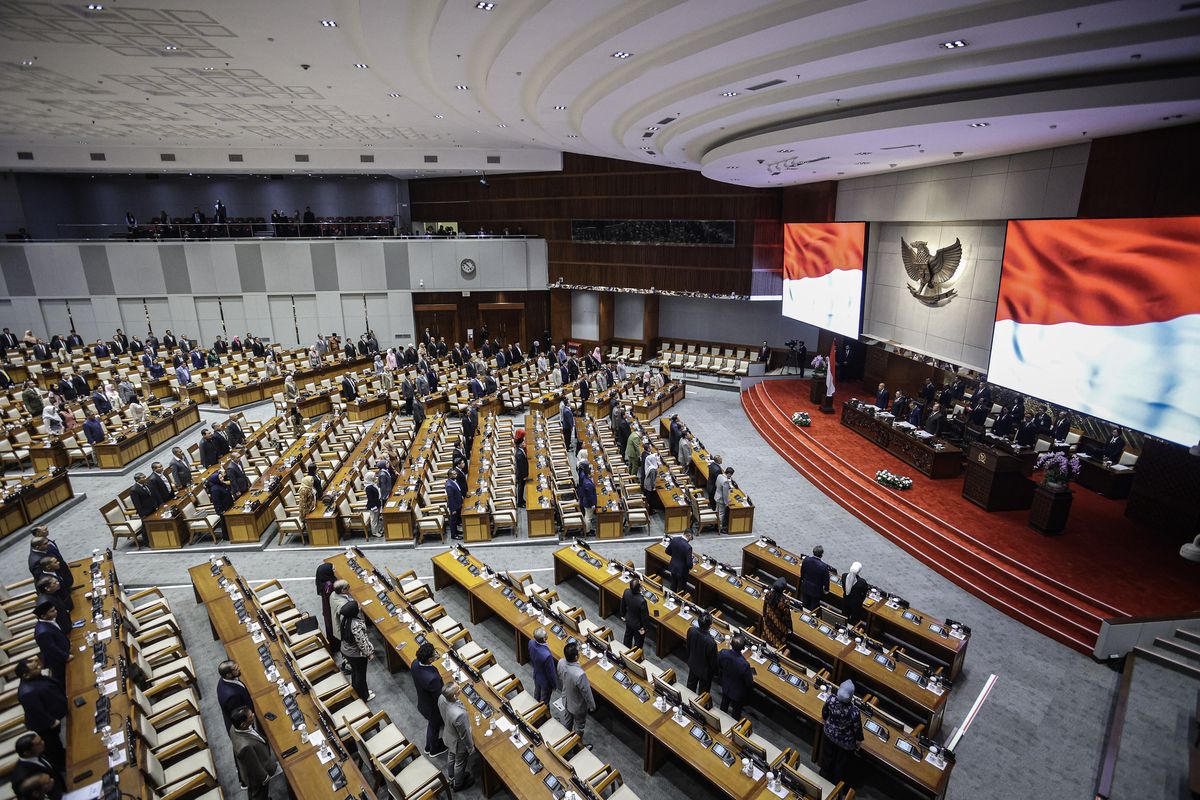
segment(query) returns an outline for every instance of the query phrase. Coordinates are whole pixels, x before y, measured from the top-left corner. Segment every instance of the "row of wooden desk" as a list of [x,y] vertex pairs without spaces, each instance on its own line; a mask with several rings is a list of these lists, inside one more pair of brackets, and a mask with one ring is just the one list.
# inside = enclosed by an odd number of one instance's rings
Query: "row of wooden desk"
[[[524,443],[529,471],[528,483],[517,491],[525,491],[525,504],[530,538],[556,535],[555,516],[555,485],[552,455],[550,449],[551,430],[544,412],[532,409],[525,417],[525,438]],[[561,432],[555,434],[561,442]]]
[[591,465],[597,501],[594,511],[595,533],[599,539],[621,538],[624,532],[625,514],[622,479],[613,469],[612,462],[624,463],[620,455],[606,449],[596,418],[586,417],[577,422],[579,438],[588,454],[588,461]]
[[[754,506],[747,493],[736,486],[730,486],[728,513],[726,532],[730,534],[741,534],[753,532]],[[680,465],[691,475],[695,475],[702,484],[698,483],[696,488],[706,488],[709,472],[710,452],[696,439],[690,464]],[[659,422],[660,440],[670,442],[670,418],[662,417]]]
[[443,413],[429,415],[417,430],[409,449],[407,462],[396,478],[391,494],[385,501],[382,513],[385,530],[385,536],[388,541],[413,541],[416,537],[421,494],[429,488],[426,484],[435,469],[438,445],[446,434],[449,426],[449,418]]
[[73,498],[74,494],[67,471],[57,468],[52,472],[46,471],[12,481],[4,480],[4,493],[0,503],[0,539],[32,523],[52,509]]
[[[879,719],[881,734],[866,732],[862,752],[875,764],[927,798],[943,798],[954,761],[938,762],[936,756],[930,761],[926,744],[919,738],[906,734],[903,729]],[[774,660],[765,657],[766,647],[755,637],[741,631],[750,643],[760,643],[758,655],[748,649],[745,654],[755,670],[755,687],[788,709],[797,713],[815,727],[814,761],[823,741],[821,730],[824,699],[814,683],[819,681],[811,671],[793,659],[780,656]],[[578,576],[599,590],[599,616],[605,618],[615,612],[628,585],[627,567],[576,543],[554,551],[555,585]],[[682,601],[649,578],[648,605],[657,630],[653,631],[657,653],[662,657],[686,642],[687,633],[704,606]],[[845,650],[855,651],[853,643],[838,641],[801,622],[793,626],[808,642],[808,635],[801,628],[829,641],[820,645],[844,660],[848,666],[828,679],[828,685],[836,686],[846,677],[857,676],[860,671],[875,675],[870,656],[861,656],[863,663],[849,657]],[[713,624],[720,632],[719,649],[727,649],[730,636],[739,629],[719,619],[718,614]],[[938,695],[925,711],[940,724],[946,695]],[[732,587],[732,591],[744,591],[744,587]]]
[[[644,770],[652,775],[670,758],[691,767],[723,796],[740,800],[785,800],[802,796],[786,790],[780,795],[767,788],[765,776],[757,770],[752,776],[742,773],[732,739],[718,729],[699,725],[685,716],[683,724],[676,721],[668,708],[660,710],[651,700],[655,693],[654,683],[601,660],[598,654],[581,648],[579,659],[594,693],[628,720],[643,736]],[[497,615],[514,630],[514,650],[519,663],[526,663],[528,643],[537,627],[546,627],[547,643],[555,659],[561,658],[568,638],[585,639],[571,630],[567,618],[543,621],[536,606],[523,594],[495,576],[490,576],[484,563],[460,547],[442,552],[433,558],[435,588],[457,585],[467,591],[472,623]],[[843,796],[840,784],[834,793],[823,795],[827,799]],[[730,754],[728,762],[718,755],[721,749]],[[708,737],[703,742],[693,729]],[[604,631],[600,638],[611,637],[611,632]],[[786,749],[780,760],[791,755]],[[584,641],[593,641],[594,633]]]
[[686,395],[686,385],[680,381],[672,381],[663,386],[660,390],[647,395],[632,404],[633,414],[636,419],[647,422],[662,415],[672,407],[684,399]]
[[[119,469],[153,451],[166,442],[200,423],[199,408],[195,403],[186,401],[162,409],[142,428],[127,427],[119,431],[110,431],[111,436],[92,446],[98,467],[110,469]],[[41,446],[30,447],[30,456],[33,469],[39,472],[47,470],[51,466],[66,468],[72,463],[60,436],[47,441]],[[87,442],[83,432],[79,430],[74,433],[79,441]],[[115,442],[113,436],[119,437]]]
[[[353,759],[340,760],[340,766],[347,785],[335,791],[328,770],[338,756],[328,748],[326,731],[338,729],[336,724],[319,725],[322,713],[311,696],[302,692],[289,692],[310,729],[301,731],[294,726],[273,674],[268,674],[263,657],[270,658],[286,685],[290,676],[285,666],[287,655],[278,641],[268,635],[260,620],[266,619],[253,593],[226,559],[216,558],[189,569],[189,573],[197,602],[205,608],[215,639],[220,640],[229,659],[238,663],[242,670],[240,679],[250,693],[260,730],[277,757],[294,798],[300,800],[357,800],[361,797],[374,798],[371,782],[360,770]],[[238,604],[245,604],[239,612]]]
[[884,418],[868,413],[848,401],[843,403],[841,419],[842,424],[855,431],[882,448],[932,478],[954,478],[961,472],[963,453],[960,448],[937,437],[924,439],[894,426],[892,418]]

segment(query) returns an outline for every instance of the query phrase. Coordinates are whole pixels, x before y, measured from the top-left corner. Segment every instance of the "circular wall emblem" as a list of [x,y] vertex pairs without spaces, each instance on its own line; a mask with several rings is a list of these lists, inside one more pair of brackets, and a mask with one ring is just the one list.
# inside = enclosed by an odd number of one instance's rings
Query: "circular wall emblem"
[[460,263],[460,269],[463,275],[468,277],[474,275],[477,269],[476,263],[471,258],[464,258]]

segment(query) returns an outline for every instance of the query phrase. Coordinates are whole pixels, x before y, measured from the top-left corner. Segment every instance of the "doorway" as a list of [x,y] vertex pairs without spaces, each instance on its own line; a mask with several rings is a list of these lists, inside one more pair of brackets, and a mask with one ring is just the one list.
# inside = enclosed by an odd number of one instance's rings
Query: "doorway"
[[445,336],[448,345],[452,346],[456,341],[461,342],[463,337],[460,331],[457,306],[453,304],[426,304],[413,306],[415,330],[414,337],[414,346],[422,342],[427,327],[435,339]]
[[[479,306],[480,327],[486,326],[490,340],[498,340],[503,344],[520,343],[524,349],[527,345],[526,339],[524,303],[484,303]],[[481,339],[477,341],[477,346],[483,344]]]

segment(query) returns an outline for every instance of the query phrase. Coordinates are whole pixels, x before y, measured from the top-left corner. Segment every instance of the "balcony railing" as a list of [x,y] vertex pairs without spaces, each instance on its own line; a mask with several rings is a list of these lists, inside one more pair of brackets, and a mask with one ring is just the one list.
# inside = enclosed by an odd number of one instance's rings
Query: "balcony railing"
[[[58,223],[55,238],[48,240],[40,236],[36,241],[194,241],[236,239],[364,239],[377,238],[400,239],[524,239],[539,237],[482,231],[448,234],[397,232],[396,220],[385,217],[374,218],[357,217],[328,219],[317,222],[291,222],[275,223],[254,219],[235,219],[222,223],[204,223],[180,222],[139,224],[131,228],[124,224],[96,224]],[[8,233],[7,241],[22,241],[20,234]]]

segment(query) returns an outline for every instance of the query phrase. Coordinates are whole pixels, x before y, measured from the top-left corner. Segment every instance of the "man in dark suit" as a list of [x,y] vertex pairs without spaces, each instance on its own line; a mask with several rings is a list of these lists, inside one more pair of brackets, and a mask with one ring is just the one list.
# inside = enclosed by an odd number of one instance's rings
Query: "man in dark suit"
[[463,503],[462,490],[457,480],[457,470],[453,468],[449,472],[444,486],[447,497],[447,512],[446,524],[450,537],[454,539],[461,539],[463,534],[458,531],[461,523],[461,510]]
[[220,450],[217,442],[214,438],[211,430],[205,428],[202,432],[202,438],[199,444],[199,455],[202,468],[207,469],[217,464],[220,459]]
[[689,690],[698,693],[711,692],[712,678],[716,675],[718,666],[718,647],[710,632],[712,617],[708,612],[701,612],[696,625],[689,628],[687,636],[687,654],[686,659],[689,669],[686,685]]
[[469,448],[476,432],[478,428],[478,413],[476,403],[470,403],[462,420],[462,437]]
[[473,398],[478,399],[484,397],[484,388],[482,382],[476,377],[471,377],[468,383],[469,390]]
[[944,419],[944,414],[939,403],[934,403],[931,412],[924,425],[924,430],[934,436],[940,436]]
[[350,373],[346,373],[342,378],[341,385],[341,393],[343,401],[348,402],[352,402],[358,398],[357,387],[356,382]]
[[169,328],[167,329],[164,334],[161,341],[162,346],[169,351],[176,349],[178,342],[176,337]]
[[987,419],[989,407],[981,404],[971,406],[968,417],[971,423],[975,425],[983,425]]
[[97,341],[93,349],[93,353],[96,358],[109,358],[109,349],[102,340],[97,340]]
[[225,476],[228,483],[232,496],[236,498],[248,491],[250,487],[250,483],[240,463],[236,460],[230,460],[225,467]]
[[172,450],[172,458],[168,465],[167,470],[176,488],[180,488],[190,485],[192,481],[192,473],[190,460],[186,456],[181,447],[174,447]]
[[50,356],[50,350],[47,344],[41,340],[37,340],[33,346],[32,351],[34,359],[38,361],[42,361],[47,360]]
[[575,429],[574,414],[565,398],[560,403],[559,411],[564,444],[569,450],[573,450],[575,439]]
[[712,455],[707,463],[707,472],[705,492],[710,503],[714,502],[718,477],[723,472],[722,465],[722,457],[718,455]]
[[926,377],[925,383],[920,392],[920,395],[924,401],[924,405],[928,405],[932,403],[935,397],[937,390],[931,378]]
[[154,514],[160,506],[158,499],[145,474],[140,472],[135,475],[135,483],[131,490],[130,496],[136,512],[140,518],[144,519]]
[[763,341],[759,351],[757,359],[759,363],[768,364],[770,360],[771,350],[767,342],[768,341]]
[[174,498],[175,492],[161,462],[152,462],[152,472],[147,481],[160,507]]
[[1017,445],[1021,447],[1031,447],[1036,443],[1040,430],[1038,425],[1034,419],[1027,417],[1020,425],[1017,431],[1015,439]]
[[62,596],[62,586],[56,577],[42,574],[35,582],[36,593],[35,606],[47,602],[55,606],[56,613],[55,620],[61,631],[69,637],[72,626],[70,611]]
[[64,375],[54,387],[56,392],[68,401],[72,401],[76,399],[77,395],[75,390],[70,380]]
[[245,705],[233,711],[233,722],[229,732],[235,761],[241,779],[246,784],[248,800],[266,800],[269,796],[269,786],[272,778],[279,770],[279,765],[270,747],[261,732],[257,729],[253,710]]
[[498,349],[495,354],[497,368],[503,369],[507,365],[507,359],[504,350]]
[[1102,457],[1113,463],[1118,463],[1125,449],[1125,440],[1119,428],[1113,428],[1110,436],[1103,446],[1101,452]]
[[972,399],[973,403],[977,405],[983,404],[990,414],[991,407],[993,403],[991,389],[986,383],[980,383],[973,394]]
[[48,784],[51,788],[44,794],[50,800],[61,800],[65,790],[65,783],[61,772],[55,768],[45,756],[46,742],[38,733],[26,733],[18,738],[14,748],[18,758],[9,776],[14,794],[18,797],[24,783],[35,776],[47,776],[49,780]]
[[70,568],[66,563],[56,556],[49,555],[40,559],[32,572],[32,576],[35,583],[45,577],[54,578],[58,583],[58,587],[54,591],[64,606],[70,611],[75,607],[71,594],[74,581]]
[[247,707],[252,707],[251,695],[245,685],[240,681],[241,670],[237,663],[231,660],[225,660],[218,666],[217,699],[223,718],[225,730],[228,733],[233,725],[233,714],[238,708]]
[[0,344],[6,349],[16,348],[19,344],[19,339],[9,328],[5,327],[0,335]]
[[344,346],[343,352],[346,361],[353,361],[356,357],[356,351],[353,341],[347,340]]
[[82,427],[86,438],[89,444],[94,445],[104,440],[105,436],[105,431],[102,423],[99,417],[96,413],[89,414]]
[[41,660],[50,671],[52,676],[61,687],[65,687],[65,672],[67,663],[71,656],[69,640],[56,622],[57,608],[54,602],[45,599],[34,607],[34,614],[37,620],[34,630],[34,639],[38,646]]
[[682,435],[682,425],[677,414],[672,414],[670,418],[668,439],[669,451],[672,454],[677,453],[680,439]]
[[224,425],[224,433],[231,449],[236,449],[244,442],[246,438],[244,433],[236,421],[230,418]]
[[728,649],[721,652],[716,659],[721,680],[722,696],[720,710],[729,713],[737,720],[742,719],[744,705],[753,693],[755,671],[742,655],[746,643],[740,633],[733,636]]
[[91,388],[87,381],[81,373],[77,372],[72,375],[71,382],[76,397],[81,399],[85,398],[89,395]]
[[65,770],[66,754],[61,740],[62,722],[70,714],[64,687],[53,679],[42,674],[42,663],[39,656],[32,656],[18,662],[15,673],[20,682],[18,688],[18,700],[23,709],[26,728],[42,738],[45,748],[43,756],[57,771]]
[[801,565],[801,576],[800,585],[802,605],[807,609],[816,610],[820,608],[822,596],[828,591],[831,568],[822,559],[824,552],[822,545],[818,545],[813,548],[813,554],[804,558]]
[[885,384],[881,382],[878,386],[878,390],[876,395],[875,404],[880,410],[887,410],[889,403],[889,394]]
[[416,660],[410,668],[417,694],[417,709],[427,721],[425,752],[427,756],[435,757],[444,753],[448,749],[439,736],[442,723],[437,703],[443,684],[439,671],[433,664],[435,649],[431,643],[426,642],[419,647]]
[[1014,420],[1011,413],[1008,409],[1003,409],[995,421],[991,430],[993,435],[1006,439],[1011,437],[1014,425]]
[[1044,407],[1040,413],[1034,416],[1033,420],[1039,431],[1045,433],[1050,433],[1053,426],[1053,420],[1048,407]]
[[625,621],[623,640],[624,646],[642,648],[650,618],[647,601],[642,593],[640,579],[635,573],[627,588],[624,592],[620,604],[620,615]]
[[1070,431],[1071,427],[1071,420],[1068,413],[1062,412],[1054,423],[1052,429],[1052,433],[1053,439],[1057,442],[1065,441],[1067,435]]
[[692,542],[693,536],[692,531],[688,530],[682,535],[672,536],[667,544],[666,553],[670,559],[667,570],[672,580],[672,587],[675,592],[681,592],[686,590],[687,578],[694,563]]
[[517,503],[518,508],[524,508],[526,504],[526,485],[529,479],[529,470],[528,457],[524,443],[525,433],[524,429],[517,429],[514,433],[514,445]]

